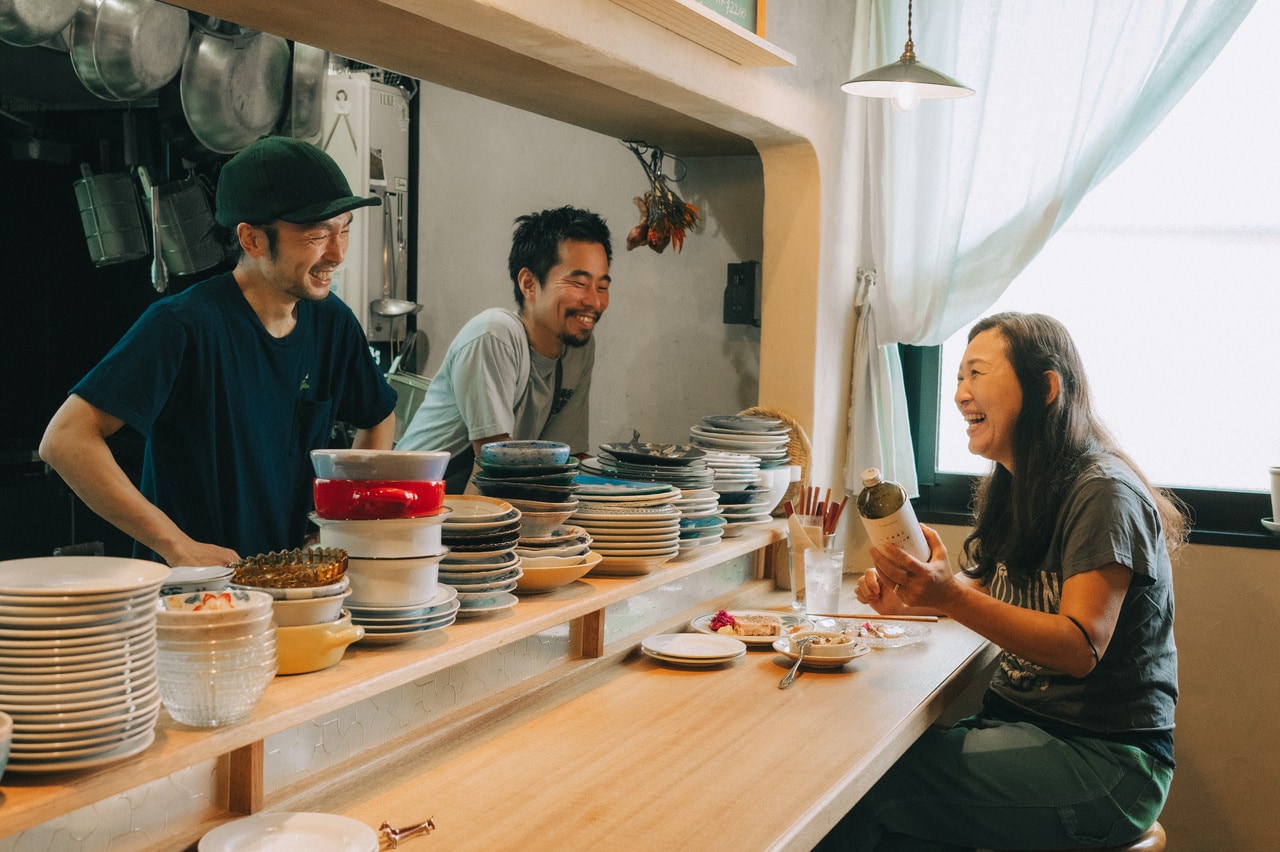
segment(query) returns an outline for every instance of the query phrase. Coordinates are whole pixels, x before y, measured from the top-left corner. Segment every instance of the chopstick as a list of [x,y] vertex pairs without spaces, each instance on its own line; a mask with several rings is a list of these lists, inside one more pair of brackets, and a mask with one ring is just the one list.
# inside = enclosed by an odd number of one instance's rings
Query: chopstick
[[791,501],[785,501],[783,505],[785,517],[790,517],[795,514],[806,516],[817,516],[821,519],[820,526],[824,536],[835,533],[849,497],[845,495],[838,504],[831,500],[832,489],[828,487],[822,500],[817,499],[822,491],[818,486],[802,487],[798,499],[798,506]]
[[939,616],[933,615],[886,615],[870,613],[852,614],[842,614],[806,613],[811,617],[849,619],[910,621],[919,622],[938,622]]

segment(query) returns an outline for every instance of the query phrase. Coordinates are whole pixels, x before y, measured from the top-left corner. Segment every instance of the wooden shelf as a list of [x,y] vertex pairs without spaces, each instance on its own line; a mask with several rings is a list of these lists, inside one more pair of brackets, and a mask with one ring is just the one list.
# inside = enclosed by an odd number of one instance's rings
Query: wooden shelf
[[[694,0],[613,0],[614,3],[648,19],[675,33],[739,64],[750,67],[775,67],[796,66],[796,56],[780,49],[755,33],[725,18]],[[762,15],[764,7],[763,1],[759,5]]]
[[[753,552],[759,562],[756,574],[761,574],[767,548],[785,538],[785,525],[776,520],[698,553],[673,560],[648,575],[619,577],[588,577],[554,593],[524,597],[519,605],[495,618],[462,619],[446,629],[396,646],[351,646],[337,665],[320,672],[275,678],[248,721],[220,728],[198,729],[176,724],[162,711],[154,744],[139,755],[98,769],[39,775],[7,773],[0,787],[0,837],[5,837],[221,755],[231,755],[233,763],[261,776],[261,742],[266,738],[381,693],[568,622],[580,661],[600,656],[603,649],[603,616],[606,607]],[[252,812],[262,806],[260,776],[256,790],[236,809]]]

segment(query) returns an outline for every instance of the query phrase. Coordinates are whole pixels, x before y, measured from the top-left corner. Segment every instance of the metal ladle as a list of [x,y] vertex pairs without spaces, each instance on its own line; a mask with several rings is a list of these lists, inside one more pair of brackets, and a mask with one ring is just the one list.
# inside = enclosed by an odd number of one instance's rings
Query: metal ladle
[[384,223],[383,232],[383,293],[381,297],[370,302],[370,310],[373,314],[393,321],[389,334],[393,360],[396,353],[396,344],[394,318],[415,314],[422,310],[422,305],[413,301],[391,297],[391,282],[397,279],[396,252],[393,248],[394,235],[389,200],[384,193],[383,202]]

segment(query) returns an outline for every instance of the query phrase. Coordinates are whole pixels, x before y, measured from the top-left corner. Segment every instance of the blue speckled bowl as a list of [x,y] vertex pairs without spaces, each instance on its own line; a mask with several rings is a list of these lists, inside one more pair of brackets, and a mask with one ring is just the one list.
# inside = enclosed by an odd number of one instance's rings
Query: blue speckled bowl
[[481,463],[511,466],[549,465],[563,465],[567,463],[570,449],[569,445],[561,443],[548,441],[523,440],[519,441],[490,442],[481,447]]

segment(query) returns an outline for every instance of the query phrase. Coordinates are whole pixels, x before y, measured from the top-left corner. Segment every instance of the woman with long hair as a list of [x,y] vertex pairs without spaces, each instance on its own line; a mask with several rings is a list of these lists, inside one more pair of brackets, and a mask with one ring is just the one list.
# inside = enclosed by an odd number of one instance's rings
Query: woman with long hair
[[970,451],[994,462],[975,491],[973,532],[965,539],[963,571],[954,571],[936,531],[923,527],[931,558],[925,563],[892,546],[870,551],[874,566],[858,581],[857,596],[883,614],[930,612],[954,618],[1003,650],[979,714],[926,732],[836,827],[820,849],[1048,849],[1114,845],[1135,840],[1157,819],[1173,773],[1173,715],[1178,693],[1170,553],[1184,540],[1184,518],[1170,497],[1152,486],[1096,418],[1081,358],[1067,330],[1053,317],[1010,312],[984,318],[971,329],[957,379],[955,402],[966,422]]

